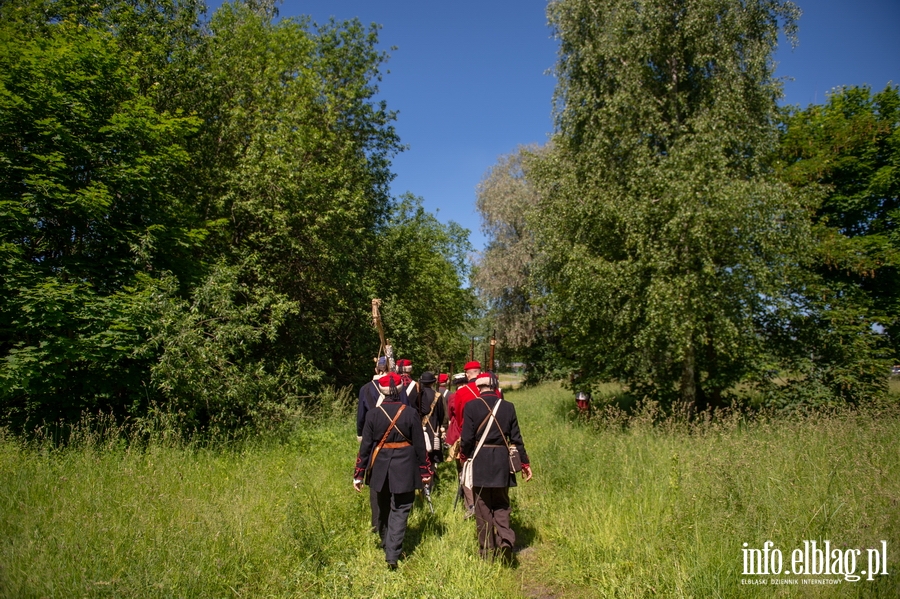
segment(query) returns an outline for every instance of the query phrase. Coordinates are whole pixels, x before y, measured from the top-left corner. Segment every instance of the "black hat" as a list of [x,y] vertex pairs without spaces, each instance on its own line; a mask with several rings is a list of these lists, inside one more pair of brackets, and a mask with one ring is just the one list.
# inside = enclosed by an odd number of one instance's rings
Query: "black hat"
[[423,384],[431,384],[435,383],[437,379],[433,373],[429,371],[424,371],[420,377],[419,382]]

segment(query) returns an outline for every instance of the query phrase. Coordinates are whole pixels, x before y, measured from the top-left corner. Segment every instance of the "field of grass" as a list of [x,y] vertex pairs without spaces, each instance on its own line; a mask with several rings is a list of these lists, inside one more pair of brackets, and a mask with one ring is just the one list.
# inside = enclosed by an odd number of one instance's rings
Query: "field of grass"
[[[436,515],[417,507],[410,518],[405,557],[396,573],[387,571],[374,535],[368,532],[368,494],[354,494],[350,482],[356,449],[353,415],[300,425],[285,443],[259,438],[225,449],[184,446],[158,439],[141,448],[90,435],[62,450],[0,437],[0,598],[80,597],[499,597],[896,597],[900,596],[900,416],[891,408],[794,419],[745,422],[737,416],[691,426],[669,422],[652,424],[652,412],[628,418],[616,413],[588,420],[574,416],[572,394],[550,385],[508,393],[507,398],[515,403],[536,479],[512,491],[514,524],[522,547],[515,568],[478,560],[474,524],[452,509],[454,490],[447,465],[435,499]],[[851,583],[838,576],[743,576],[742,544],[761,549],[767,540],[783,552],[785,568],[804,540],[830,541],[832,547],[863,549],[856,571],[866,569],[866,550],[887,542],[888,575]],[[836,585],[745,585],[741,580],[808,579],[841,580]]]

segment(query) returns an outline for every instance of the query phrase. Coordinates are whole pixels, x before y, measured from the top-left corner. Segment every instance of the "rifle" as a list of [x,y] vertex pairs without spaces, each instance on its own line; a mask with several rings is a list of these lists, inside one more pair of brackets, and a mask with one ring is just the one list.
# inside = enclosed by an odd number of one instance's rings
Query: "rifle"
[[491,337],[490,342],[490,365],[488,369],[489,371],[493,372],[494,368],[496,338],[495,337],[495,330],[494,330]]
[[431,513],[431,515],[435,513],[431,497],[430,489],[426,483],[423,488],[423,493],[427,500]]
[[474,343],[475,339],[473,336],[471,339],[470,352],[470,356],[469,360],[474,362]]
[[379,333],[380,341],[380,346],[376,362],[383,352],[387,360],[388,371],[393,372],[395,368],[395,361],[392,347],[386,340],[380,313],[380,307],[382,303],[380,299],[376,298],[372,300],[372,312],[373,324]]

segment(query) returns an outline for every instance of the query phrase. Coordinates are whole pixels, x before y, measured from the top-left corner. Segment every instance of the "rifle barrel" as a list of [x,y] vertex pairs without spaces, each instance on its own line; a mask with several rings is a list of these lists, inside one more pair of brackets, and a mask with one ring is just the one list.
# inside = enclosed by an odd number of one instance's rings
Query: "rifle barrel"
[[489,370],[492,371],[494,370],[495,358],[495,347],[496,343],[495,332],[494,330],[490,342],[490,365]]

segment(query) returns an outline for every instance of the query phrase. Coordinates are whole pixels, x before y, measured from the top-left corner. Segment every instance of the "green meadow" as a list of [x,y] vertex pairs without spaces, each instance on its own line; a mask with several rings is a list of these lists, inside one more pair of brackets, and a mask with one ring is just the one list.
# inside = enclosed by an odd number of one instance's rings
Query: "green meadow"
[[[0,439],[0,598],[142,597],[407,597],[411,598],[498,597],[900,597],[900,411],[891,403],[854,411],[747,419],[736,413],[691,424],[660,418],[651,407],[632,415],[598,406],[590,419],[575,414],[572,395],[554,384],[508,393],[516,407],[536,478],[512,491],[514,517],[520,548],[515,566],[503,566],[478,560],[474,524],[453,508],[452,466],[442,464],[440,485],[434,497],[435,515],[420,505],[412,513],[400,570],[389,572],[369,527],[368,494],[355,494],[350,483],[357,445],[351,404],[326,417],[299,419],[292,431],[278,438],[260,437],[218,446],[180,443],[161,435],[126,443],[114,426],[103,432],[79,431],[65,448],[6,436]],[[790,568],[792,551],[811,539],[842,551],[862,549],[855,572],[867,569],[866,549],[887,547],[887,574],[852,582],[839,575],[744,575],[743,547],[762,549],[767,540],[783,553],[783,568]],[[841,581],[836,584],[809,584],[806,579]]]

